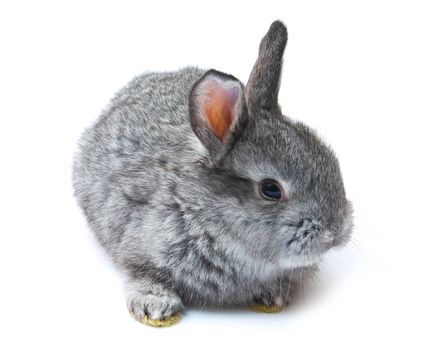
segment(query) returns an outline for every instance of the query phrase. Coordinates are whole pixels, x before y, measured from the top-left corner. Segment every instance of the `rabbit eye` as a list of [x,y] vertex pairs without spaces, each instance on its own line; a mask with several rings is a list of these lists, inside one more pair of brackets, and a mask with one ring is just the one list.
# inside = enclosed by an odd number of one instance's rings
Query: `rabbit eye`
[[279,183],[274,180],[270,179],[265,179],[261,181],[259,185],[260,191],[261,196],[266,199],[271,200],[279,200],[282,198],[283,192],[281,187]]

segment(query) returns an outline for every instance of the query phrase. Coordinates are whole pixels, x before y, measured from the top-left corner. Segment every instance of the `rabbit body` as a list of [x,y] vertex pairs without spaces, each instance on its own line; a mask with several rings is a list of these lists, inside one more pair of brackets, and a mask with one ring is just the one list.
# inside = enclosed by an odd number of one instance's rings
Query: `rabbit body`
[[[319,259],[325,251],[346,241],[351,231],[351,207],[346,199],[337,161],[331,150],[307,127],[282,116],[276,100],[278,89],[282,55],[287,37],[284,25],[276,21],[262,41],[259,58],[246,88],[233,77],[213,70],[207,71],[192,67],[169,73],[147,73],[134,79],[117,94],[95,124],[84,132],[74,164],[74,182],[75,196],[99,242],[126,278],[127,305],[136,318],[148,317],[159,321],[176,314],[188,305],[209,306],[230,306],[257,303],[282,307],[288,304],[301,282],[312,274]],[[266,201],[258,192],[264,178],[276,178],[283,191],[283,199]]]

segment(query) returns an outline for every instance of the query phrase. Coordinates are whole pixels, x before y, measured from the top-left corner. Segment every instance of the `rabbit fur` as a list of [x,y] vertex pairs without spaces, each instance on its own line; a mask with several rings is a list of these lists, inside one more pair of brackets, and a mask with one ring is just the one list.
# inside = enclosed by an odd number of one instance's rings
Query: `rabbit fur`
[[[283,53],[287,42],[287,30],[283,23],[275,21],[261,41],[258,58],[246,86],[229,74],[191,67],[174,72],[156,73],[149,72],[135,78],[115,96],[97,121],[83,133],[74,162],[73,177],[74,193],[96,238],[125,277],[128,309],[138,318],[162,319],[177,314],[187,306],[236,306],[257,303],[282,307],[287,305],[298,290],[301,280],[315,271],[317,262],[331,247],[343,245],[349,238],[352,226],[351,204],[346,198],[338,161],[331,149],[307,126],[282,115],[277,98],[280,82]],[[267,200],[261,196],[260,184],[263,179],[275,179],[283,190],[282,200]]]

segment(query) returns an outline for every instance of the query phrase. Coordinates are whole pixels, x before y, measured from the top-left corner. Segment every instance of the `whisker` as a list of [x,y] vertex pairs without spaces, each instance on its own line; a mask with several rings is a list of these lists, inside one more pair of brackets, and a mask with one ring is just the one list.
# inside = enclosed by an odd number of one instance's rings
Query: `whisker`
[[[293,268],[294,270],[293,265],[290,269],[289,281],[288,282],[287,295],[286,293],[285,298],[287,301],[289,297],[290,299],[290,289],[292,277],[293,272]],[[283,307],[283,311],[284,310],[287,303],[284,303]]]

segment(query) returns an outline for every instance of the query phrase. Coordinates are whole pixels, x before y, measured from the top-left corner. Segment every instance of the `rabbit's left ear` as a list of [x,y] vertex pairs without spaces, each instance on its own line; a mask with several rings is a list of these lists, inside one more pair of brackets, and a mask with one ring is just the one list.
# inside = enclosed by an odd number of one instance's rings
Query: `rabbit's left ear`
[[191,91],[189,100],[191,125],[194,132],[208,151],[213,162],[218,163],[230,149],[247,123],[247,114],[242,84],[235,77],[213,70],[209,70],[194,86]]

